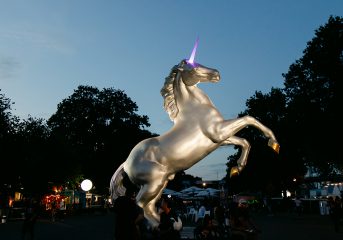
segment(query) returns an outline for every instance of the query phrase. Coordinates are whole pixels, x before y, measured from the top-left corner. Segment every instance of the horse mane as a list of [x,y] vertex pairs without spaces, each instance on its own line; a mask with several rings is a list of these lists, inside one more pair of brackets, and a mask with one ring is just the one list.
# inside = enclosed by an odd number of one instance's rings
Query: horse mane
[[179,65],[177,65],[172,68],[170,73],[165,79],[164,85],[163,86],[160,92],[164,99],[164,108],[168,114],[170,119],[174,122],[174,120],[178,114],[179,110],[175,99],[173,86],[177,73]]

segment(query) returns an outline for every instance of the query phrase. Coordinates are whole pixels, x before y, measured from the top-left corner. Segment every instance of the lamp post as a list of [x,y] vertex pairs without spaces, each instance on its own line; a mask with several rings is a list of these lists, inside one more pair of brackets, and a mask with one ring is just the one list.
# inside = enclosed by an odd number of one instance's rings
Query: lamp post
[[[88,179],[86,179],[82,181],[81,184],[81,189],[86,192],[88,192],[88,191],[92,189],[93,185],[92,181]],[[86,208],[87,206],[87,193],[86,194]],[[91,204],[91,200],[88,205],[89,208]]]

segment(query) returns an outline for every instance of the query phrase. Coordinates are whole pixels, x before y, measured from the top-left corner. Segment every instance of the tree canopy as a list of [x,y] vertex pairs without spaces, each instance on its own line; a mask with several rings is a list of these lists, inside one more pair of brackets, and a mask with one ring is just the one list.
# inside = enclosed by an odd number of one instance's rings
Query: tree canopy
[[[240,116],[248,114],[253,116],[260,120],[273,130],[281,146],[280,153],[277,161],[272,160],[272,156],[266,156],[265,141],[261,146],[261,137],[248,128],[240,134],[249,140],[252,146],[246,169],[242,173],[240,179],[231,180],[231,184],[238,182],[243,188],[255,188],[262,189],[267,187],[269,182],[273,182],[279,190],[283,188],[291,188],[293,178],[300,179],[306,173],[307,167],[315,168],[316,173],[326,176],[342,172],[342,153],[339,147],[339,141],[342,131],[339,115],[343,94],[342,90],[343,68],[343,18],[330,16],[327,23],[315,30],[315,37],[308,42],[302,57],[291,64],[287,73],[282,74],[284,81],[284,88],[280,89],[272,88],[270,93],[264,94],[258,91],[246,102],[247,108]],[[238,154],[229,157],[228,168],[232,167],[232,162],[237,161]]]
[[342,88],[343,70],[343,18],[330,16],[328,22],[324,25],[319,27],[315,32],[315,37],[309,41],[302,57],[291,65],[287,73],[283,74],[285,87],[284,91],[287,97],[287,117],[290,125],[292,124],[289,129],[291,135],[296,136],[297,142],[292,147],[296,149],[306,165],[314,166],[320,174],[332,174],[335,166],[342,170],[342,154],[339,147],[339,141],[342,130],[342,125],[339,117],[343,94]]
[[69,169],[68,175],[73,175],[82,173],[87,177],[92,179],[96,184],[102,188],[108,187],[111,176],[119,165],[124,162],[128,154],[134,145],[139,141],[153,135],[148,131],[143,128],[150,126],[147,115],[137,115],[138,108],[137,104],[130,99],[123,91],[110,88],[106,88],[100,90],[95,87],[87,86],[79,86],[72,95],[58,104],[57,111],[48,119],[47,124],[51,130],[52,152],[52,158],[61,166],[57,169],[62,173],[66,173],[65,168]]
[[15,148],[15,143],[16,135],[15,137],[16,130],[16,126],[18,122],[18,118],[12,115],[11,110],[13,103],[10,99],[5,96],[6,95],[2,93],[0,88],[0,145],[1,163],[1,167],[2,171],[0,175],[0,181],[4,183],[8,183],[8,182],[12,181],[12,176],[7,169],[15,169],[15,164],[13,154],[17,152]]
[[1,88],[0,90],[0,136],[0,142],[4,140],[9,134],[13,132],[13,117],[10,111],[11,109],[11,105],[13,104],[10,99],[5,96],[5,94],[1,93]]
[[74,90],[73,94],[60,102],[57,107],[57,111],[47,120],[34,118],[30,116],[26,119],[21,120],[11,115],[11,101],[0,93],[0,114],[1,130],[0,137],[2,154],[7,157],[2,163],[6,170],[0,177],[0,183],[14,183],[18,186],[25,186],[25,191],[32,192],[46,191],[50,183],[65,185],[71,188],[77,188],[83,178],[92,179],[97,191],[106,194],[110,179],[118,166],[125,160],[133,146],[141,140],[155,135],[144,128],[150,126],[148,116],[137,114],[138,106],[123,91],[110,88],[99,89],[95,87],[82,85]]

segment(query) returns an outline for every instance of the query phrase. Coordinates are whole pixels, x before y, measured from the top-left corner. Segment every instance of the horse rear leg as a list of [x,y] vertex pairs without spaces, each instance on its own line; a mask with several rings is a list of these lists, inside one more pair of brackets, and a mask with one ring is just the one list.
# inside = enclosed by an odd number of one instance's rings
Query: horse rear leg
[[240,158],[237,161],[237,165],[236,167],[232,167],[230,173],[230,177],[231,177],[240,173],[246,165],[247,161],[247,158],[251,147],[249,142],[245,139],[236,136],[232,136],[224,141],[221,145],[236,145],[240,146],[242,151],[241,154]]
[[143,185],[136,197],[136,201],[139,206],[143,208],[144,214],[144,215],[149,222],[152,227],[154,228],[158,227],[158,226],[160,222],[160,217],[156,210],[156,202],[158,201],[162,194],[163,190],[166,186],[168,182],[166,179],[165,175],[161,176],[155,176],[155,178],[150,182]]

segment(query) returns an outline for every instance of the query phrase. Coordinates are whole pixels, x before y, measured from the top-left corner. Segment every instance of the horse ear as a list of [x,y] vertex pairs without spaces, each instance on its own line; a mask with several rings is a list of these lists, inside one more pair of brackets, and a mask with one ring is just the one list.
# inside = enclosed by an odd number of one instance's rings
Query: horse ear
[[187,65],[187,61],[188,60],[184,59],[177,65],[177,69],[180,71],[181,71],[185,70],[183,68],[186,63]]

